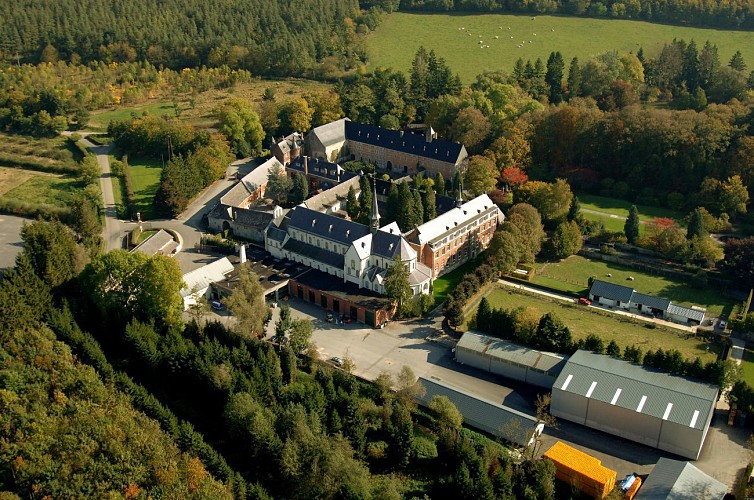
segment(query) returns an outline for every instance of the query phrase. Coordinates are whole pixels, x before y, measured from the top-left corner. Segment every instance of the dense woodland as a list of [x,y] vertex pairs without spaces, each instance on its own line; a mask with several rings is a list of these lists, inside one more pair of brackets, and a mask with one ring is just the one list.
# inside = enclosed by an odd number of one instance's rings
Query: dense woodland
[[86,259],[68,229],[41,221],[32,223],[24,238],[30,244],[0,282],[0,387],[2,455],[0,490],[27,496],[46,495],[68,497],[109,495],[208,498],[397,498],[451,493],[454,498],[554,498],[554,468],[550,462],[512,455],[502,445],[461,427],[461,415],[446,398],[433,399],[429,411],[418,411],[413,400],[421,389],[410,369],[404,368],[396,380],[384,373],[374,384],[358,380],[346,369],[334,370],[313,358],[298,357],[292,349],[307,345],[306,333],[296,336],[305,321],[291,321],[284,313],[275,328],[279,339],[290,335],[290,346],[283,347],[256,340],[266,309],[256,277],[242,269],[242,285],[227,302],[240,321],[232,331],[220,324],[181,320],[181,272],[173,259],[116,251]]

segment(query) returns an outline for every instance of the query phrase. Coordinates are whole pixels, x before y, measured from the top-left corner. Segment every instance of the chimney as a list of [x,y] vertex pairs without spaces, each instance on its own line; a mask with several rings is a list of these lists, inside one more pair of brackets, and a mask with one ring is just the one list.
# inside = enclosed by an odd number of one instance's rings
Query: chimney
[[306,156],[304,156],[304,173],[308,181],[308,157]]
[[247,258],[246,257],[246,253],[245,246],[243,243],[241,246],[240,244],[240,249],[239,253],[240,263],[243,264],[246,262]]

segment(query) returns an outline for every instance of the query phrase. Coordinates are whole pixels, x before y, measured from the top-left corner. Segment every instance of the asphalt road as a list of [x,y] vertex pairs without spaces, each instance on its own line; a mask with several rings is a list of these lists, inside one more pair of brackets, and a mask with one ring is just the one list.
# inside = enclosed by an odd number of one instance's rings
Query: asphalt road
[[3,270],[14,267],[16,256],[22,251],[23,245],[20,234],[21,229],[24,222],[31,222],[31,220],[20,217],[0,214],[0,275]]

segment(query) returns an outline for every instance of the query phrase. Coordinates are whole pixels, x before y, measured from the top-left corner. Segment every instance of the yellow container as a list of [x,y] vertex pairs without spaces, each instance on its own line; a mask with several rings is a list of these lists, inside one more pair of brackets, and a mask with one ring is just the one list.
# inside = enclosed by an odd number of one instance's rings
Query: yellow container
[[563,443],[559,441],[544,453],[544,457],[550,459],[556,465],[556,478],[569,484],[583,492],[598,499],[605,498],[614,488],[617,475],[615,471],[601,465],[600,460]]

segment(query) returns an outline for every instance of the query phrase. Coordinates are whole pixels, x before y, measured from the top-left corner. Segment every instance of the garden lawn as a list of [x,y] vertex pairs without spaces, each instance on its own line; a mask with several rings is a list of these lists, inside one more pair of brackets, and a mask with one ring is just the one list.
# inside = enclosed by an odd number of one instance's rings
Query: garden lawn
[[433,282],[433,294],[435,298],[435,304],[438,305],[442,304],[445,300],[447,296],[460,282],[463,278],[465,274],[472,271],[482,263],[479,259],[468,262],[450,272],[439,277]]
[[[597,260],[592,260],[576,255],[558,262],[537,263],[537,273],[533,281],[536,284],[546,285],[559,290],[580,292],[587,289],[589,277],[594,276],[601,280],[631,287],[641,293],[669,299],[676,303],[689,306],[694,305],[706,307],[708,316],[718,317],[722,314],[729,314],[734,302],[721,295],[720,291],[713,288],[697,289],[686,283],[669,277],[651,275],[636,269]],[[628,276],[634,276],[634,281],[626,281]],[[612,278],[606,275],[612,273]]]
[[74,177],[39,173],[31,176],[27,180],[4,193],[4,197],[8,199],[12,199],[35,205],[44,204],[56,206],[64,208],[68,206],[72,195],[76,191],[80,190],[84,187],[80,181]]
[[142,220],[147,220],[161,218],[169,215],[154,205],[155,196],[159,188],[162,166],[161,161],[141,158],[133,158],[129,157],[128,161],[133,185],[134,193],[135,210],[141,213]]
[[[494,284],[485,294],[492,308],[514,309],[520,307],[533,307],[543,314],[550,312],[556,314],[571,331],[574,340],[586,338],[590,334],[595,334],[603,340],[606,346],[612,339],[619,345],[622,351],[626,346],[635,345],[645,352],[659,348],[665,350],[676,349],[689,359],[699,356],[703,362],[714,361],[717,357],[719,344],[709,344],[699,339],[687,336],[685,332],[664,327],[650,328],[642,326],[649,323],[638,320],[552,299],[534,294],[520,293]],[[466,319],[473,317],[480,299],[473,301],[467,310]]]
[[749,349],[745,349],[743,359],[741,363],[742,375],[743,380],[751,387],[754,388],[754,351]]
[[[625,218],[628,216],[630,208],[633,204],[624,200],[593,195],[582,194],[578,196],[581,208],[598,211]],[[669,218],[678,221],[683,217],[683,214],[666,208],[641,205],[637,205],[640,220],[647,222],[657,218]]]
[[[619,217],[611,215],[601,215],[582,211],[581,215],[587,220],[602,222],[606,231],[623,233],[624,231],[625,220]],[[640,235],[644,234],[646,230],[645,228],[646,224],[639,224]]]
[[647,57],[657,57],[664,44],[678,38],[693,40],[700,47],[708,40],[718,46],[720,61],[726,63],[737,50],[741,50],[744,60],[751,66],[754,62],[754,32],[731,31],[673,26],[637,21],[537,15],[438,13],[399,13],[386,15],[377,30],[366,37],[370,68],[389,67],[408,72],[417,49],[421,46],[435,50],[438,56],[445,58],[452,71],[459,74],[464,83],[472,83],[477,75],[487,71],[501,70],[510,73],[517,58],[546,61],[551,51],[560,51],[567,64],[576,55],[582,64],[591,57],[613,50],[623,53],[636,52],[642,47]]
[[118,107],[105,111],[93,113],[90,118],[87,129],[100,130],[106,130],[110,121],[125,121],[131,119],[132,114],[141,115],[145,112],[154,115],[171,115],[175,116],[175,111],[172,102],[168,101],[162,101],[158,102],[153,102],[139,105]]

